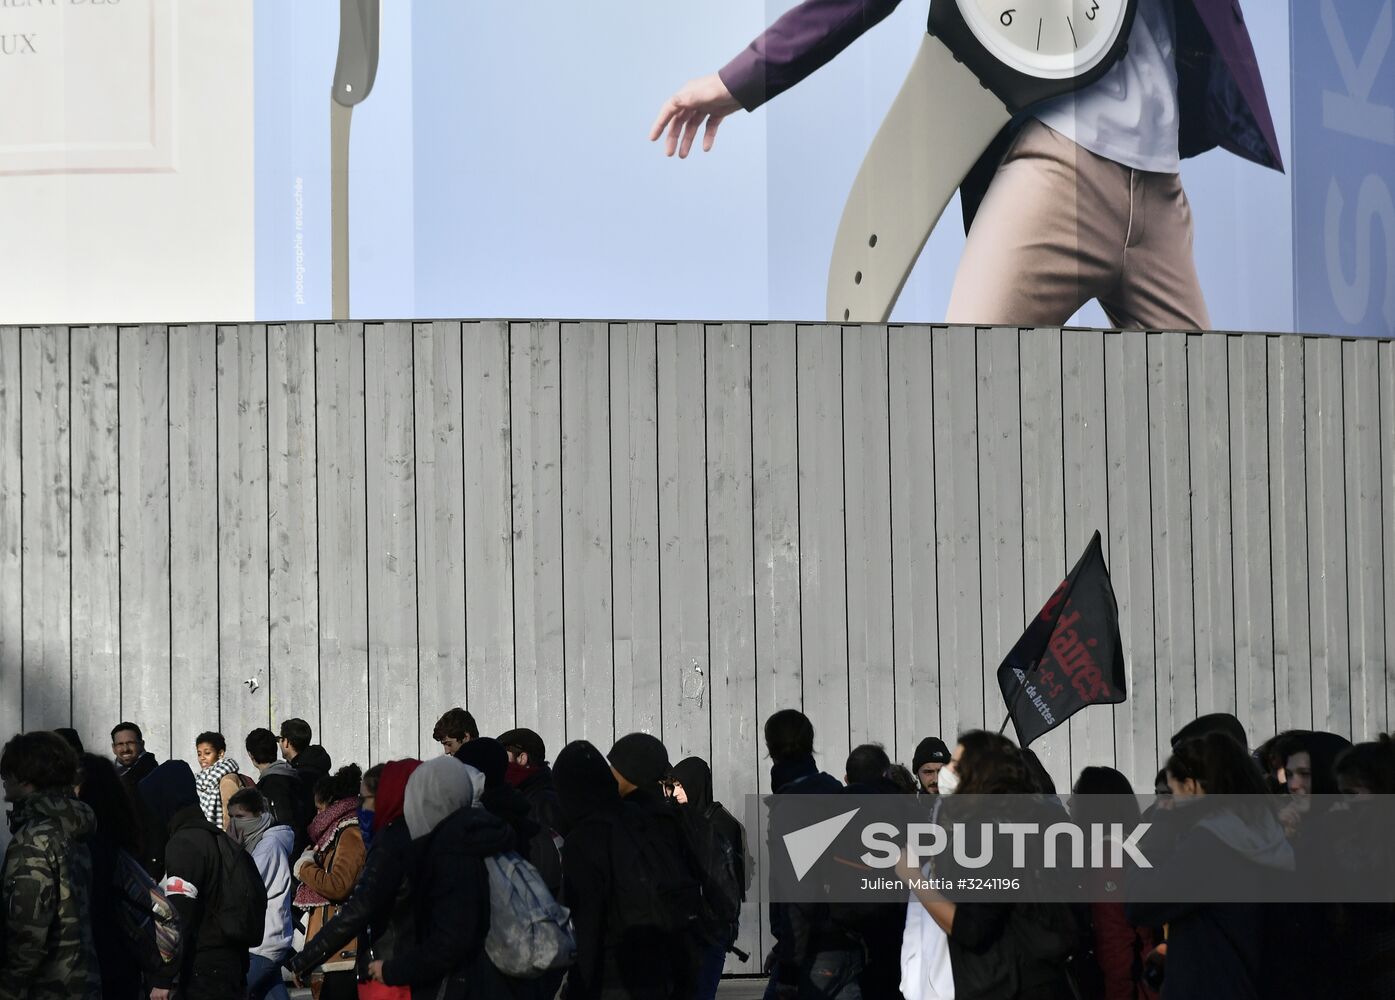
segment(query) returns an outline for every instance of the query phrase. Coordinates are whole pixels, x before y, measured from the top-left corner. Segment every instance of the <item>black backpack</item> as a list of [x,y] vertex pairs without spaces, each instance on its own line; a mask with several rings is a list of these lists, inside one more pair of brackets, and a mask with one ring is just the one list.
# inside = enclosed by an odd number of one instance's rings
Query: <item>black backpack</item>
[[705,907],[702,881],[694,861],[687,849],[682,829],[675,816],[672,830],[665,828],[664,818],[647,815],[635,808],[613,822],[612,862],[615,884],[612,898],[617,920],[611,922],[617,933],[633,929],[652,929],[666,934],[703,933],[705,929]]
[[683,813],[689,845],[700,873],[705,904],[712,922],[721,925],[722,929],[739,921],[741,905],[745,895],[742,859],[738,855],[740,847],[722,834],[716,820],[727,811],[718,803],[713,803],[701,814],[686,809]]
[[250,854],[221,831],[212,832],[219,861],[218,889],[210,901],[217,915],[218,925],[230,944],[250,949],[262,943],[265,933],[265,920],[268,903],[266,889],[255,863]]

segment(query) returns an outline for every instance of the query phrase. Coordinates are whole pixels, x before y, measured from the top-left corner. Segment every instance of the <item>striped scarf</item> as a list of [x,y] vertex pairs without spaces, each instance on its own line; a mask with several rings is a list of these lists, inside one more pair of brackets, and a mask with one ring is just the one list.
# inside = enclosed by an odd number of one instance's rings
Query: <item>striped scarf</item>
[[[330,804],[311,821],[308,832],[314,847],[317,868],[323,865],[327,859],[332,866],[333,858],[325,856],[332,850],[340,833],[344,830],[358,825],[357,811],[360,801],[355,797],[349,797]],[[298,909],[308,909],[329,904],[329,900],[303,882],[297,889],[293,905]]]
[[198,772],[195,776],[195,783],[201,807],[205,817],[210,823],[221,828],[223,824],[221,793],[219,787],[222,777],[239,772],[239,767],[235,759],[224,757],[209,767]]

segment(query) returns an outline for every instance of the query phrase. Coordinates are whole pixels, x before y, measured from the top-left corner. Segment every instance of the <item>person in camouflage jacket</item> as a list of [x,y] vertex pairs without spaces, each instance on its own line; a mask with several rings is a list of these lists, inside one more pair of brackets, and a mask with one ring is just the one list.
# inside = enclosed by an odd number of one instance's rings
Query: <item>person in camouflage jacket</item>
[[92,809],[71,796],[77,773],[77,756],[64,740],[53,732],[33,732],[14,736],[0,754],[0,772],[6,801],[14,804],[10,820],[13,838],[4,856],[0,892],[0,1000],[100,1000],[100,977],[90,925],[91,858],[84,840],[96,829]]

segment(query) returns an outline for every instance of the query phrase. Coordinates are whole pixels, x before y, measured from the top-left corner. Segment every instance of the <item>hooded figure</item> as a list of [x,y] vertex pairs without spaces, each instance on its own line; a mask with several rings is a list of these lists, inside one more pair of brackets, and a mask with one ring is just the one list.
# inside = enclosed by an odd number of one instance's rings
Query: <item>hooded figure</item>
[[196,976],[211,984],[211,989],[245,991],[249,952],[227,938],[212,902],[221,898],[222,864],[217,838],[227,835],[205,818],[197,793],[194,775],[188,764],[180,759],[162,762],[138,787],[151,814],[169,835],[165,848],[165,877],[160,885],[181,919],[183,960],[178,980],[188,983]]
[[490,904],[489,876],[483,860],[512,849],[512,832],[506,823],[480,806],[479,799],[485,784],[484,774],[452,757],[438,757],[419,766],[407,784],[403,814],[412,842],[413,866],[410,878],[414,885],[429,888],[405,902],[412,914],[413,936],[398,943],[394,954],[384,961],[374,961],[370,967],[374,978],[390,986],[410,985],[413,997],[449,1000],[505,994],[502,978],[483,952],[489,924]]
[[508,824],[511,828],[518,853],[527,860],[534,861],[532,846],[541,829],[531,816],[531,809],[528,799],[507,780],[509,764],[507,751],[502,743],[486,736],[465,742],[455,754],[457,760],[480,772],[484,778],[483,791],[477,796],[480,805]]
[[616,888],[613,868],[622,804],[617,784],[606,757],[588,741],[576,741],[565,747],[554,762],[553,773],[566,828],[562,856],[565,897],[571,912],[577,945],[576,959],[568,974],[568,1000],[593,1000],[607,988],[618,990],[626,980],[626,963],[645,963],[646,957],[616,945],[622,930],[611,925],[618,919],[612,897]]
[[290,971],[304,980],[310,972],[339,955],[348,944],[358,938],[357,969],[359,981],[367,981],[370,961],[390,958],[399,947],[405,947],[412,937],[411,908],[412,883],[409,874],[415,859],[411,837],[404,814],[407,784],[422,762],[414,759],[387,762],[378,781],[373,819],[373,839],[361,873],[347,900],[307,943],[303,951],[286,963]]
[[438,757],[426,762],[414,770],[406,785],[403,811],[412,840],[418,840],[433,832],[442,821],[458,810],[476,805],[485,785],[485,776],[478,770],[451,757]]
[[1224,878],[1226,899],[1259,900],[1265,890],[1281,892],[1280,886],[1295,870],[1295,856],[1264,796],[1253,795],[1253,803],[1238,803],[1238,795],[1217,806],[1207,801],[1208,797],[1181,800],[1171,809],[1152,812],[1153,827],[1139,845],[1153,867],[1129,869],[1127,919],[1138,926],[1168,926],[1167,972],[1162,997],[1255,997],[1268,994],[1260,988],[1265,981],[1263,944],[1266,933],[1266,906],[1251,902],[1209,903],[1150,901],[1175,899],[1188,881],[1204,878],[1214,893],[1217,878]]

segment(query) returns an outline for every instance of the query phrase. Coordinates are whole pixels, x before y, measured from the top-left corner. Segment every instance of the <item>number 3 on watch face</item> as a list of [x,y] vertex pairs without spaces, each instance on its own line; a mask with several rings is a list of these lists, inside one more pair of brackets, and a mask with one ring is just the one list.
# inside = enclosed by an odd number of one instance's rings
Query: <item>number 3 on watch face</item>
[[1027,75],[1050,79],[1067,79],[1088,71],[1108,54],[1121,31],[1128,0],[956,0],[965,20],[978,39],[1002,63]]

